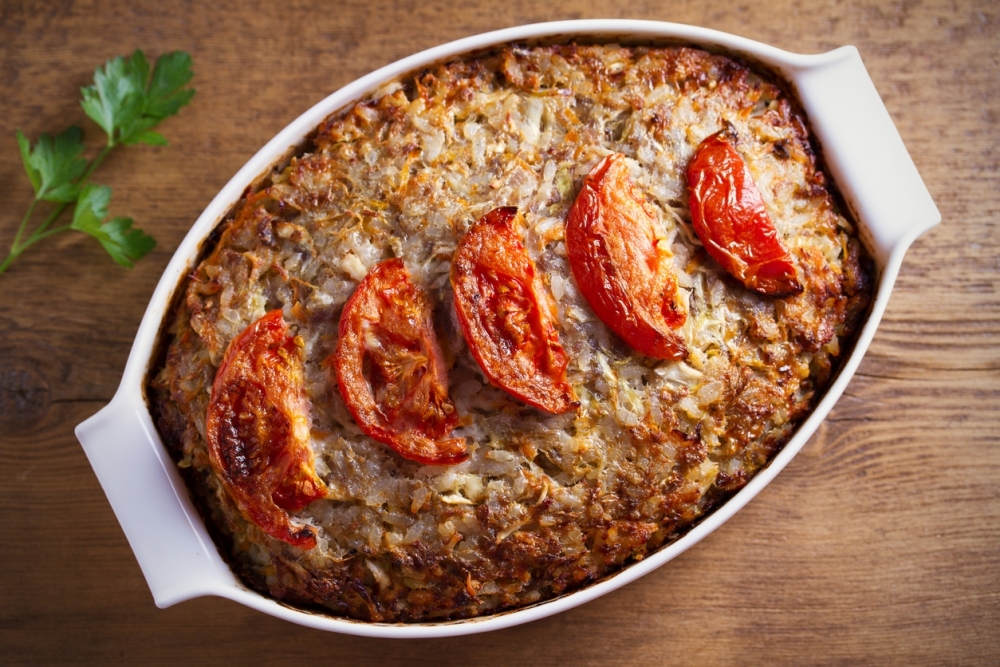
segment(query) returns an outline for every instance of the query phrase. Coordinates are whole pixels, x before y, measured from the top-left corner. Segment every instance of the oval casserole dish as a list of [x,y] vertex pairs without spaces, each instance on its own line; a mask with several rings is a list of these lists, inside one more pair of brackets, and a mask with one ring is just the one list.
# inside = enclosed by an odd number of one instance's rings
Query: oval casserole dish
[[[141,325],[119,390],[109,406],[77,428],[78,435],[124,529],[159,607],[201,595],[221,595],[287,620],[322,629],[375,636],[442,636],[496,629],[542,617],[584,602],[627,583],[674,557],[716,528],[754,496],[802,447],[839,397],[871,339],[907,247],[916,237],[941,219],[905,150],[854,48],[848,47],[817,56],[798,56],[725,34],[687,26],[633,21],[581,21],[526,26],[462,40],[409,57],[356,81],[316,105],[275,137],[228,183],[195,224],[164,273]],[[795,89],[833,181],[847,204],[876,263],[877,283],[873,304],[852,351],[821,400],[778,455],[741,490],[681,538],[591,586],[523,609],[465,620],[404,625],[357,622],[292,609],[249,590],[238,581],[218,553],[156,431],[143,397],[143,386],[156,345],[159,327],[184,275],[192,268],[203,242],[251,184],[286,157],[290,147],[298,147],[322,120],[405,74],[445,60],[509,42],[550,42],[568,40],[664,45],[685,44],[744,58],[774,71]]]

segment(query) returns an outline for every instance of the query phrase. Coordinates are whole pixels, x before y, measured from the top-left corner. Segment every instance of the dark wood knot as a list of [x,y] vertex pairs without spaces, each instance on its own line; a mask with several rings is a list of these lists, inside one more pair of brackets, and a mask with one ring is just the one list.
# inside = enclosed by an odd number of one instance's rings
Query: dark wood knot
[[14,360],[0,360],[0,422],[15,425],[27,424],[42,416],[48,408],[50,392],[48,384],[37,371]]

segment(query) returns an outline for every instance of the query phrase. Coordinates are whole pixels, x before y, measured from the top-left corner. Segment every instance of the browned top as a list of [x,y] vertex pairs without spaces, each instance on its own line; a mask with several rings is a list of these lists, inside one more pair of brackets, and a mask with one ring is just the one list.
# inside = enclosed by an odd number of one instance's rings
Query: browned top
[[133,216],[161,245],[131,273],[118,268],[90,240],[64,235],[25,254],[0,285],[0,611],[0,645],[11,664],[65,662],[174,664],[183,660],[299,662],[323,655],[347,664],[620,664],[763,663],[990,664],[1000,655],[1000,509],[996,433],[1000,431],[1000,325],[997,205],[997,16],[990,2],[772,2],[763,7],[722,2],[632,4],[630,17],[673,20],[726,30],[794,51],[815,53],[845,44],[856,44],[945,220],[911,248],[879,331],[848,392],[798,458],[760,496],[718,532],[672,563],[621,591],[554,618],[487,635],[430,642],[388,642],[324,634],[278,621],[229,602],[201,598],[164,611],[155,608],[130,549],[72,433],[72,427],[106,404],[117,386],[132,337],[159,274],[190,224],[235,171],[274,133],[323,95],[379,65],[436,44],[480,31],[541,20],[610,15],[607,3],[572,2],[554,11],[537,3],[342,3],[334,13],[321,3],[192,5],[181,8],[139,0],[128,5],[42,5],[0,9],[0,69],[6,88],[0,103],[0,168],[7,197],[0,233],[8,242],[28,202],[30,187],[21,173],[12,131],[18,126],[32,137],[79,122],[91,142],[100,134],[76,105],[77,90],[104,59],[140,46],[152,55],[181,47],[193,53],[198,94],[191,106],[162,128],[172,146],[114,154],[97,176],[115,188],[112,213]]

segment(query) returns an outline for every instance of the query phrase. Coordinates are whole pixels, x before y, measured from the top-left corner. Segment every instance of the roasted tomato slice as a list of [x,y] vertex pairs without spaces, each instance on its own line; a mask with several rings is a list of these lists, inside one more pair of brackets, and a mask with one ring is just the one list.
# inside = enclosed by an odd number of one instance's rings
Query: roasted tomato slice
[[362,281],[345,306],[340,321],[338,343],[333,358],[339,389],[348,408],[358,424],[367,435],[389,446],[405,458],[425,464],[454,464],[469,458],[465,439],[445,439],[458,423],[458,414],[448,395],[447,373],[432,322],[432,305],[426,292],[412,282],[402,260],[393,258],[376,266]]
[[309,445],[309,420],[308,405],[303,388],[304,378],[301,342],[291,335],[280,310],[274,310],[252,324],[230,343],[215,377],[207,413],[206,438],[210,462],[243,515],[269,535],[299,548],[310,549],[316,545],[316,533],[313,527],[292,523],[288,513],[300,510],[313,501],[326,496],[327,488],[315,473],[313,455]]
[[748,288],[766,295],[781,297],[797,295],[803,290],[787,248],[779,237],[767,213],[760,193],[745,162],[732,145],[728,132],[723,130],[706,138],[699,146],[686,172],[690,189],[690,205],[693,227],[711,257]]
[[566,231],[566,240],[569,262],[577,284],[599,318],[633,348],[643,354],[660,359],[684,359],[688,352],[682,337],[674,329],[684,324],[687,315],[678,301],[676,277],[671,266],[671,254],[664,240],[656,236],[653,213],[633,184],[623,154],[612,154],[597,164],[585,178],[583,186],[568,215]]
[[550,302],[521,239],[522,219],[515,207],[504,207],[492,210],[475,223],[459,244],[452,263],[451,280],[455,295],[455,306],[465,339],[475,359],[491,382],[524,402],[552,413],[562,413],[575,409],[578,405],[575,394],[566,377],[568,358],[559,341]]

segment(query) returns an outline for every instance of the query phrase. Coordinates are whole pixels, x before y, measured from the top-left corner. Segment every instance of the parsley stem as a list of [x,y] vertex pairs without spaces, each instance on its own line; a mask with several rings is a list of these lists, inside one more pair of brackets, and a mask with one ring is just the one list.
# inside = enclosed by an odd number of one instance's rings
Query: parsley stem
[[15,253],[12,249],[11,251],[0,265],[0,274],[4,273],[11,263],[15,260],[19,253]]
[[7,256],[0,265],[0,274],[4,273],[6,270],[21,253],[23,250],[34,242],[29,239],[24,245],[20,245],[20,240],[24,233],[25,229],[39,199],[34,199],[30,205],[24,217],[23,218]]
[[0,274],[4,273],[9,266],[30,246],[47,237],[71,228],[69,224],[63,226],[51,229],[45,232],[39,233],[40,229],[34,232],[18,247],[13,247],[8,255],[0,265]]
[[63,226],[57,227],[40,234],[36,233],[31,236],[25,243],[24,248],[47,237],[66,230],[70,229],[71,225],[65,225]]
[[33,212],[38,201],[37,197],[32,202],[22,220],[13,242],[11,245],[11,251],[16,249],[25,230],[28,222]]
[[29,238],[29,240],[33,238],[37,235],[45,231],[50,224],[66,209],[69,204],[67,203],[60,203],[46,219],[32,234]]
[[12,249],[2,263],[0,263],[0,274],[2,274],[18,256],[21,253]]
[[78,184],[82,186],[89,178],[93,172],[101,163],[112,149],[114,146],[109,139],[108,144],[104,146],[102,150],[90,163],[78,181]]

